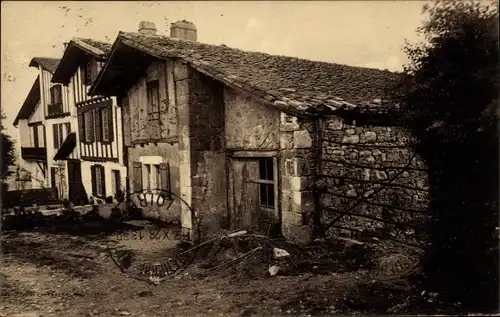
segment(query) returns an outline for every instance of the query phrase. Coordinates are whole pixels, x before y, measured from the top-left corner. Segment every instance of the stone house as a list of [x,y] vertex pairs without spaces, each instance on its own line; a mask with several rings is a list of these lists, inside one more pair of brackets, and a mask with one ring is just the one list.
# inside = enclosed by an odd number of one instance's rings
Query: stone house
[[[360,219],[372,221],[380,211],[367,206],[365,200],[378,200],[380,196],[367,194],[371,185],[387,187],[390,182],[407,187],[404,191],[392,191],[400,204],[413,204],[422,198],[416,192],[417,182],[425,184],[425,176],[403,167],[406,176],[384,183],[384,179],[392,176],[392,169],[405,161],[398,147],[408,141],[407,133],[391,126],[390,114],[396,107],[382,99],[388,85],[397,79],[397,74],[386,71],[272,55],[197,42],[197,30],[192,23],[181,21],[172,24],[170,36],[157,35],[154,24],[141,21],[138,33],[120,32],[112,47],[108,60],[91,88],[91,94],[120,96],[123,115],[124,143],[127,150],[130,186],[136,191],[158,188],[169,190],[177,198],[169,208],[157,208],[153,211],[165,219],[180,218],[183,228],[191,231],[198,223],[213,230],[220,228],[250,228],[265,233],[278,228],[288,240],[303,243],[310,241],[314,233],[312,228],[327,224],[339,212],[346,211],[352,213],[343,216],[344,225],[356,231]],[[351,199],[364,196],[356,208],[346,207]],[[412,157],[411,164],[418,164],[418,158]],[[373,206],[383,203],[372,201]]]

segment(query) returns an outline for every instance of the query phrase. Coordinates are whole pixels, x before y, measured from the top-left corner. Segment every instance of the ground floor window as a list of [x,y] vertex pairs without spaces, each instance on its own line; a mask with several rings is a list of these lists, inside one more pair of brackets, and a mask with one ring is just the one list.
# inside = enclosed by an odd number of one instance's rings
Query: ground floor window
[[166,191],[170,191],[170,169],[168,163],[152,164],[144,164],[140,162],[133,162],[133,179],[134,191],[137,192],[145,190],[149,191],[158,190]]
[[274,209],[274,201],[275,197],[274,188],[274,165],[273,158],[260,158],[259,161],[259,177],[256,181],[259,185],[259,201],[261,206],[270,209]]

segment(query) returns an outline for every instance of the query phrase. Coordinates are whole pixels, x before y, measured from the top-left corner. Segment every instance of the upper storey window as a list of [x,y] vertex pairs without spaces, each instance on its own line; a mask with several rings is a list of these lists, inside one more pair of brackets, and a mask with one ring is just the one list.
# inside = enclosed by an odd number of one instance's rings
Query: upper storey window
[[94,58],[90,59],[84,64],[83,69],[83,81],[84,85],[90,85],[96,77],[98,71],[97,66],[97,62]]
[[50,88],[50,103],[53,104],[62,104],[62,87],[59,83],[58,85],[55,85]]

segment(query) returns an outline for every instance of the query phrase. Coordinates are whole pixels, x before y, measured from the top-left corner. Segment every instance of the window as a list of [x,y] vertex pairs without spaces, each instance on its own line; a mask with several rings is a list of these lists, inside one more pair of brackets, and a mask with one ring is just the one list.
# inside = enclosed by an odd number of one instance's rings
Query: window
[[114,186],[114,194],[116,194],[121,191],[121,182],[120,171],[118,170],[112,170],[112,183]]
[[83,68],[83,77],[84,75],[83,81],[84,85],[90,85],[94,79],[97,74],[97,62],[93,59],[89,59],[86,63]]
[[[170,185],[169,163],[151,164],[143,164],[140,162],[133,162],[133,188],[134,192],[139,192],[143,190],[161,190],[170,193],[171,186]],[[142,187],[145,182],[145,188]]]
[[57,149],[62,145],[67,135],[71,132],[70,123],[62,123],[60,124],[53,124],[53,134],[54,148]]
[[55,85],[50,88],[50,103],[53,104],[62,104],[62,86],[60,85]]
[[31,130],[31,145],[34,147],[40,147],[39,130],[40,125],[35,125],[30,128]]
[[105,184],[105,171],[103,166],[101,165],[92,165],[91,168],[92,193],[92,195],[97,197],[104,198],[105,198],[106,193]]
[[146,83],[147,89],[148,115],[148,119],[151,120],[155,120],[159,119],[159,97],[158,80],[152,80],[152,81]]
[[160,165],[156,164],[158,165],[153,165],[154,173],[154,189],[161,189],[161,178],[160,169]]
[[146,181],[145,179],[146,186],[146,190],[150,191],[153,188],[151,187],[152,183],[151,170],[151,165],[147,164],[145,164],[145,171]]
[[273,158],[263,158],[259,160],[259,179],[255,182],[259,183],[259,198],[261,206],[267,208],[274,209],[274,179]]

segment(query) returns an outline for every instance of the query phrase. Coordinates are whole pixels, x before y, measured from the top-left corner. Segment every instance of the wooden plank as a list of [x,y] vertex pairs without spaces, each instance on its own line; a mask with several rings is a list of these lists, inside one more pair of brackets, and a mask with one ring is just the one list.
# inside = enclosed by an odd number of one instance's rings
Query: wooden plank
[[276,157],[278,153],[278,151],[236,151],[232,153],[232,157],[246,158],[250,158],[269,157]]

